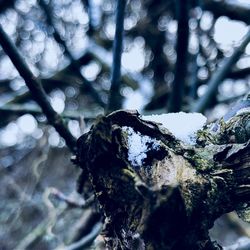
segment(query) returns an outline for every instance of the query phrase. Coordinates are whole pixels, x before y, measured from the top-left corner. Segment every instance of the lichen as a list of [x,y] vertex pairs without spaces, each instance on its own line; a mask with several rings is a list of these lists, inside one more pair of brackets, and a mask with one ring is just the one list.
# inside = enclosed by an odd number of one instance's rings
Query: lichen
[[244,221],[250,223],[250,207],[247,207],[247,208],[240,210],[238,210],[236,211],[240,218]]

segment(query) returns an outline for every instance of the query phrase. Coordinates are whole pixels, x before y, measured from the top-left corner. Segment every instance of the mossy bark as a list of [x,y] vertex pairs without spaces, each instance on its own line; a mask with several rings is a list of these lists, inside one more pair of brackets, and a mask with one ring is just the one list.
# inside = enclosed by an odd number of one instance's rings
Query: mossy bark
[[[185,145],[174,137],[169,131],[156,123],[142,120],[136,111],[125,111],[121,110],[99,119],[89,132],[79,138],[78,143],[77,163],[81,166],[84,172],[89,174],[95,193],[106,219],[104,235],[108,249],[153,249],[157,250],[164,249],[221,249],[218,245],[210,240],[208,232],[216,218],[225,213],[237,209],[245,209],[249,205],[250,191],[249,156],[249,144],[248,137],[239,143],[233,138],[235,119],[227,123],[228,138],[221,135],[227,133],[222,129],[216,131],[206,128],[198,134],[197,144],[193,146]],[[159,147],[149,147],[146,157],[140,166],[133,165],[128,159],[128,134],[124,131],[123,126],[131,127],[137,132],[155,139],[159,142]],[[249,114],[244,114],[244,119],[249,120]],[[237,118],[242,121],[243,115]]]

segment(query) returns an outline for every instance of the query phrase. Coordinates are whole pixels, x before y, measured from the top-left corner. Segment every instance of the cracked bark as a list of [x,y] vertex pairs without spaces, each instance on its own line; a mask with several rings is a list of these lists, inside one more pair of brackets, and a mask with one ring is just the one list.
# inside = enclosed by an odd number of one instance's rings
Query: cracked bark
[[[208,230],[213,226],[213,222],[220,216],[225,213],[236,210],[246,213],[250,198],[249,163],[249,132],[250,115],[249,111],[239,112],[229,119],[222,118],[214,125],[213,129],[206,127],[198,133],[197,143],[193,146],[185,145],[174,137],[168,130],[156,123],[142,120],[137,112],[120,110],[106,116],[100,117],[96,123],[89,132],[81,136],[78,140],[76,161],[84,171],[89,173],[92,185],[105,217],[106,227],[103,233],[108,249],[222,249],[219,245],[211,241],[208,235]],[[147,156],[140,166],[132,165],[128,159],[128,133],[124,130],[123,126],[131,127],[137,132],[155,139],[159,142],[159,148],[148,145],[149,149]]]

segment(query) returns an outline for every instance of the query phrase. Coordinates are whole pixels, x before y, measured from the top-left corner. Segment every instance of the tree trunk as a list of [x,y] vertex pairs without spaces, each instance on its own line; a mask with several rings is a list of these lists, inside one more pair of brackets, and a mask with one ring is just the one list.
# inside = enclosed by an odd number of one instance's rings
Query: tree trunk
[[[125,111],[121,110],[100,118],[87,134],[82,135],[78,141],[77,162],[85,172],[89,174],[96,195],[106,219],[104,235],[108,249],[172,249],[222,249],[209,239],[208,232],[217,218],[223,214],[235,210],[241,210],[246,213],[250,198],[249,151],[249,111],[238,113],[226,120],[223,118],[211,127],[206,127],[197,134],[197,143],[193,146],[185,144],[178,140],[165,128],[159,124],[143,120],[136,111]],[[147,139],[144,156],[134,161],[129,158],[129,137],[132,130]]]

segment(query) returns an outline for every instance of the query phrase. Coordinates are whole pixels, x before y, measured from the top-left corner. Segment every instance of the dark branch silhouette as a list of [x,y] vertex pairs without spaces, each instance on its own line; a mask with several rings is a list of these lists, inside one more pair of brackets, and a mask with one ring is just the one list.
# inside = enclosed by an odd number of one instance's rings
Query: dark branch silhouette
[[121,72],[121,61],[122,49],[124,22],[124,15],[126,4],[126,0],[118,0],[117,2],[116,19],[116,28],[114,41],[113,48],[113,61],[111,77],[111,81],[110,96],[108,106],[108,111],[112,111],[121,108],[121,96],[119,92],[121,83],[121,78],[120,80]]
[[14,44],[10,39],[1,26],[0,27],[0,44],[5,52],[7,54],[21,76],[24,80],[31,93],[33,98],[38,104],[40,106],[48,121],[56,130],[65,141],[70,150],[74,152],[76,145],[76,140],[71,134],[64,124],[62,119],[58,113],[54,111],[39,81],[38,81],[30,70],[28,66],[25,62],[21,55],[18,51]]
[[204,0],[203,3],[204,10],[211,11],[214,15],[215,17],[226,16],[234,20],[237,20],[245,22],[250,25],[250,16],[249,14],[250,10],[250,6],[245,4],[246,5],[243,5],[236,1],[224,1],[208,0]]
[[91,82],[89,81],[84,77],[83,76],[80,69],[81,65],[75,60],[68,48],[64,40],[63,40],[53,24],[53,17],[50,9],[46,2],[43,0],[39,0],[40,5],[42,9],[43,9],[46,16],[48,25],[52,27],[54,32],[53,33],[54,38],[56,41],[57,42],[62,45],[65,51],[66,56],[69,58],[72,63],[72,66],[75,70],[82,81],[83,84],[86,89],[97,103],[102,107],[106,106],[97,92],[93,87]]
[[211,78],[207,84],[207,89],[204,95],[200,97],[191,109],[191,111],[196,112],[204,112],[211,102],[212,97],[217,94],[218,86],[220,85],[231,70],[232,66],[238,61],[240,57],[244,52],[246,47],[250,41],[250,30],[249,30],[242,42],[240,46],[236,48],[232,55],[229,57],[225,57],[222,62],[222,66],[218,68],[216,72],[213,74]]
[[178,23],[177,42],[176,51],[177,55],[177,59],[175,67],[175,77],[169,103],[169,112],[177,112],[182,109],[183,95],[187,72],[188,49],[189,31],[189,9],[190,7],[189,0],[183,0],[185,1],[177,0],[176,4]]
[[[44,78],[40,79],[43,87],[47,93],[51,91],[56,88],[62,89],[69,85],[75,85],[81,89],[83,87],[78,85],[81,80],[78,75],[73,74],[72,73],[73,65],[72,61],[69,65],[64,68],[48,78]],[[102,56],[98,54],[101,50],[103,55],[109,52],[102,48],[97,44],[93,42],[90,46],[85,52],[76,62],[80,65],[86,65],[92,60],[97,61],[102,67],[102,72],[110,72],[112,65],[108,62],[106,62]],[[142,76],[139,74],[134,74],[133,76],[125,72],[123,72],[121,76],[122,82],[133,89],[137,89],[139,84],[138,85],[138,80]],[[30,99],[30,92],[25,92],[21,94],[14,97],[6,104],[24,103]]]
[[[5,120],[8,116],[20,116],[26,114],[30,114],[36,116],[42,115],[44,113],[43,112],[39,107],[27,106],[20,105],[14,104],[10,104],[12,105],[8,105],[0,106],[0,115],[4,115],[5,116]],[[84,112],[76,111],[66,111],[60,114],[60,116],[64,118],[75,120],[79,120],[80,117],[82,117],[87,121],[95,119],[98,114],[98,113],[94,115],[93,113],[92,117],[90,114],[84,114]]]

